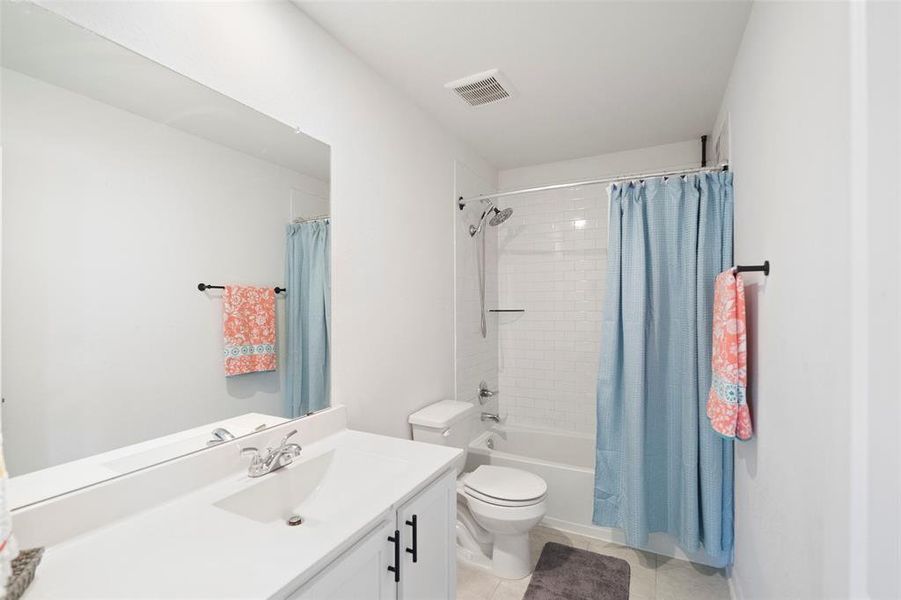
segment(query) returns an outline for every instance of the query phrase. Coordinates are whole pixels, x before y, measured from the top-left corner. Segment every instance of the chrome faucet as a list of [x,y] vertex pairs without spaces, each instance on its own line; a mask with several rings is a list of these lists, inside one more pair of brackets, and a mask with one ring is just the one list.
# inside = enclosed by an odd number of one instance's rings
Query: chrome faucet
[[292,463],[296,457],[300,455],[302,448],[297,444],[288,442],[289,438],[297,433],[297,430],[291,430],[281,441],[277,448],[267,448],[264,453],[253,447],[248,447],[241,450],[242,455],[248,454],[252,456],[248,471],[250,477],[259,477],[277,470]]
[[235,439],[235,435],[225,428],[220,427],[215,429],[211,433],[213,439],[207,441],[207,446],[211,446]]
[[500,418],[498,414],[488,413],[483,412],[481,415],[481,421],[492,421],[496,423],[500,423]]

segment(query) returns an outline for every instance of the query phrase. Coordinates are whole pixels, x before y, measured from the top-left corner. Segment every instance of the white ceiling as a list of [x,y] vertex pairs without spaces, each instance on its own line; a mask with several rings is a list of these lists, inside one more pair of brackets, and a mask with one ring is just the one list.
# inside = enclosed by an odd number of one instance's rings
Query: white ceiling
[[[749,0],[710,2],[313,2],[294,0],[297,5],[330,33],[439,120],[447,128],[499,168],[509,168],[692,139],[711,131],[748,15]],[[497,67],[507,76],[518,94],[511,100],[472,109],[442,86],[448,81]]]

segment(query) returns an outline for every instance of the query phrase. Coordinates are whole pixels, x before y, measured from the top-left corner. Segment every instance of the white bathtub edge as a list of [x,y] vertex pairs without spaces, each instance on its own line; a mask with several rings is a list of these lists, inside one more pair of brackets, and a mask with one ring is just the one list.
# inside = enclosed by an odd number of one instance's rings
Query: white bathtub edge
[[[594,468],[581,466],[515,454],[486,446],[486,438],[499,430],[494,427],[481,433],[469,444],[466,470],[471,471],[481,465],[494,465],[520,469],[542,477],[548,485],[547,514],[541,523],[547,527],[597,540],[626,546],[623,532],[616,529],[592,525],[592,511],[594,480]],[[640,549],[666,557],[711,566],[709,559],[702,552],[690,553],[680,548],[672,538],[662,533],[652,533],[649,537],[648,544]],[[505,427],[506,431],[519,434],[560,436],[560,431]]]
[[[625,543],[623,533],[611,528],[601,527],[592,525],[588,526],[546,516],[541,523],[545,527],[594,539],[600,541],[632,547]],[[687,553],[676,545],[673,540],[662,534],[651,534],[648,546],[639,548],[641,550],[668,557],[714,567],[703,553]]]

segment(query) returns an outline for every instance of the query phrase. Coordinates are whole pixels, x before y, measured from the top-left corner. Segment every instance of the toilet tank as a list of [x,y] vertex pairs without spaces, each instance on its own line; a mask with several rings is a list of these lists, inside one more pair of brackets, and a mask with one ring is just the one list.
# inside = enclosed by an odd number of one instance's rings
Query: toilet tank
[[460,463],[465,463],[465,456],[470,442],[473,438],[479,409],[471,403],[452,400],[443,400],[427,406],[411,414],[409,419],[412,429],[412,434],[415,441],[444,445],[464,449],[464,454]]

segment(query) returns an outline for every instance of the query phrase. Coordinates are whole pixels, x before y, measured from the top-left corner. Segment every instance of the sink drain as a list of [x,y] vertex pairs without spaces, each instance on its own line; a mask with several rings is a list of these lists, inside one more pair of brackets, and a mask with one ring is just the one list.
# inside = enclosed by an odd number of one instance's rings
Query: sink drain
[[291,515],[287,521],[287,525],[292,526],[297,526],[303,524],[303,518],[299,515]]

